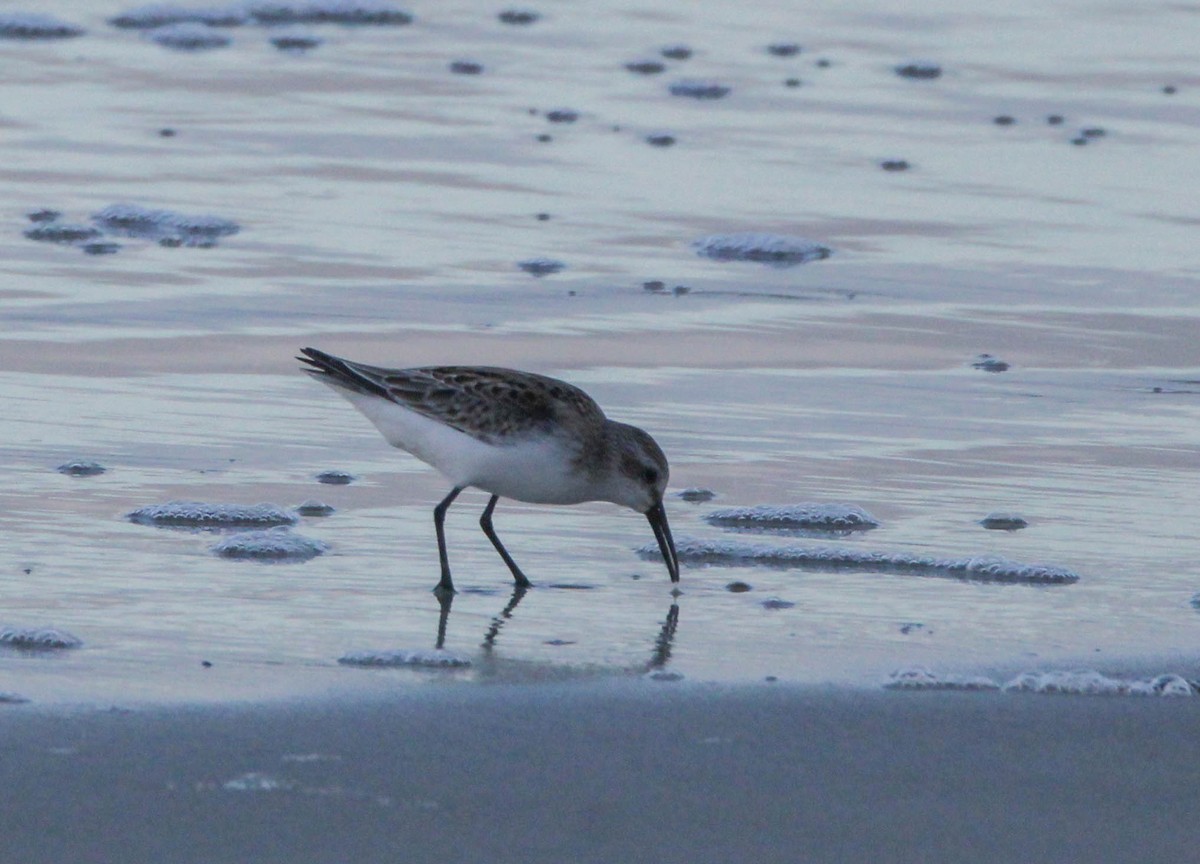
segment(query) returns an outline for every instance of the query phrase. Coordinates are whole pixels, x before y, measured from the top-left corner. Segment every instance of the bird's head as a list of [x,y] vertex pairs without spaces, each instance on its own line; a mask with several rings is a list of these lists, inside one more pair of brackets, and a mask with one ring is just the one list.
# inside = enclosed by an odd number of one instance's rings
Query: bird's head
[[669,467],[665,454],[652,437],[641,428],[609,421],[609,429],[614,445],[614,470],[611,475],[608,499],[645,515],[651,525],[667,566],[672,582],[679,580],[678,559],[664,508],[663,499],[669,478]]

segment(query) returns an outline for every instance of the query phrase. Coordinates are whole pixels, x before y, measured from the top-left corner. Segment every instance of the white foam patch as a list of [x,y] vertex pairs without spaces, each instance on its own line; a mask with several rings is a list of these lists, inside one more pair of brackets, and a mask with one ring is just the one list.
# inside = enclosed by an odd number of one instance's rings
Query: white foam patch
[[248,772],[223,783],[221,788],[228,791],[260,793],[265,792],[287,791],[295,787],[293,783],[262,772]]
[[1025,672],[1003,685],[1006,692],[1027,692],[1045,694],[1090,695],[1190,696],[1200,695],[1200,686],[1175,673],[1166,673],[1147,679],[1116,679],[1093,670]]
[[313,499],[309,499],[296,506],[295,510],[298,514],[304,516],[327,516],[331,515],[335,512],[335,508],[323,502]]
[[1028,527],[1028,521],[1018,513],[996,511],[988,514],[978,523],[986,528],[993,530],[1003,530],[1014,531]]
[[690,98],[710,100],[723,98],[731,92],[731,88],[718,82],[705,80],[682,80],[670,84],[668,88],[672,95]]
[[797,605],[794,602],[775,597],[762,600],[759,604],[764,608],[770,610],[781,610],[793,608]]
[[704,517],[710,524],[726,527],[748,529],[817,529],[837,531],[865,530],[877,527],[882,523],[862,508],[852,504],[830,503],[801,503],[793,505],[767,505],[725,508],[711,512]]
[[291,52],[303,52],[318,47],[325,41],[314,34],[304,31],[290,29],[283,32],[278,32],[270,37],[269,41],[278,49]]
[[[210,239],[239,233],[240,226],[231,220],[211,215],[190,215],[163,209],[153,209],[130,203],[116,203],[108,206],[93,214],[92,219],[107,230],[139,237],[186,237]],[[194,32],[199,36],[206,34],[221,36],[219,32],[202,25],[184,23],[156,29],[153,33],[165,34]]]
[[182,7],[163,4],[152,4],[134,8],[108,19],[108,23],[115,27],[126,29],[151,29],[173,24],[189,22],[212,26],[235,26],[246,23],[249,19],[249,12],[241,6],[234,5],[222,7]]
[[922,60],[913,60],[895,67],[894,72],[901,77],[919,79],[934,79],[940,77],[942,73],[942,68],[936,61],[920,59]]
[[171,501],[163,504],[147,505],[128,514],[127,519],[140,524],[203,528],[244,527],[258,526],[263,527],[295,524],[299,520],[295,513],[273,504],[263,503],[254,505],[211,503],[190,501]]
[[94,227],[82,225],[53,221],[44,224],[40,224],[24,232],[24,236],[34,241],[55,243],[70,244],[92,239],[101,236],[101,232]]
[[84,460],[73,460],[66,463],[59,465],[56,470],[60,473],[71,476],[82,477],[96,476],[105,473],[106,469],[97,462]]
[[258,23],[326,23],[372,25],[407,25],[414,19],[411,14],[384,0],[302,0],[298,2],[273,2],[267,0],[245,4],[249,13]]
[[77,37],[85,32],[83,28],[44,14],[13,12],[0,13],[0,38],[37,40],[38,39],[57,39]]
[[[964,558],[945,558],[834,547],[757,545],[737,541],[676,538],[676,549],[680,561],[689,565],[839,568],[896,571],[921,575],[952,577],[966,580],[1023,584],[1071,584],[1079,580],[1079,575],[1066,568],[1041,564],[1024,564],[996,556],[980,556]],[[639,555],[649,560],[662,560],[657,544],[648,544],[637,550]]]
[[191,21],[166,25],[146,31],[144,37],[162,46],[178,50],[203,50],[229,46],[233,39],[227,34],[203,24]]
[[0,631],[0,646],[4,646],[26,650],[53,650],[77,648],[83,644],[81,640],[68,632],[54,628],[28,628],[8,626],[1,626]]
[[517,262],[517,266],[522,270],[536,277],[541,277],[559,272],[566,267],[565,263],[557,260],[543,257],[530,259]]
[[692,244],[700,256],[720,261],[750,261],[778,267],[789,267],[830,257],[834,250],[810,240],[762,233],[739,233],[735,234],[714,235],[699,239]]
[[995,691],[1000,689],[999,683],[985,676],[958,675],[950,674],[940,675],[923,666],[913,666],[893,672],[883,687],[890,689],[907,690]]
[[406,667],[425,668],[466,668],[472,664],[469,659],[443,649],[393,649],[389,650],[373,651],[367,650],[350,652],[339,658],[338,662],[344,665],[377,668],[402,668]]
[[1003,684],[985,676],[938,674],[923,666],[913,666],[893,672],[883,686],[888,689],[911,690],[1003,691],[1010,693],[1027,693],[1077,695],[1140,696],[1200,696],[1200,683],[1190,681],[1179,674],[1167,673],[1145,679],[1121,679],[1110,677],[1093,670],[1026,672]]
[[284,526],[259,531],[252,531],[235,534],[214,545],[210,550],[223,557],[281,563],[306,561],[328,551],[328,543],[293,533]]

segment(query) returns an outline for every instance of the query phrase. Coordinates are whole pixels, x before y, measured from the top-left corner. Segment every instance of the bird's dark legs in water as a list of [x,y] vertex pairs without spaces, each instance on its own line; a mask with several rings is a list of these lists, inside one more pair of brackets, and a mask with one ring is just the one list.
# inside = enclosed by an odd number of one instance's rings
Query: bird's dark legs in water
[[499,498],[497,495],[492,495],[480,519],[480,526],[510,570],[518,587],[523,588],[530,588],[532,584],[523,573],[504,547],[493,527],[492,520],[492,514]]
[[434,509],[434,520],[438,546],[441,571],[440,581],[434,590],[438,593],[453,594],[455,590],[450,573],[443,526],[446,511],[459,494],[463,491],[463,487],[454,487],[451,491]]
[[[441,573],[440,579],[435,591],[441,594],[455,594],[449,566],[444,530],[445,515],[449,507],[462,491],[464,487],[454,487],[451,491],[434,509],[434,521],[437,538]],[[492,514],[499,499],[498,495],[492,495],[480,519],[480,526],[510,570],[518,587],[529,588],[532,584],[509,554],[496,533],[492,521]]]

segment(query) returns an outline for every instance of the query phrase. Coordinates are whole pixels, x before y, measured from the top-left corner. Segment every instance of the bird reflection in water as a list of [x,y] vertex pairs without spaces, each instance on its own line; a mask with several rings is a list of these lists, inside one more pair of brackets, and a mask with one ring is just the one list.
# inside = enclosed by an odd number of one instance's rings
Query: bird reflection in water
[[516,585],[508,603],[499,613],[492,618],[481,645],[482,649],[489,654],[493,651],[495,641],[501,629],[510,618],[517,607],[528,591],[527,587]]
[[679,608],[677,603],[672,603],[655,642],[654,649],[650,660],[646,666],[646,671],[651,671],[663,668],[670,659],[678,621]]
[[[677,602],[672,602],[655,638],[650,658],[639,670],[647,672],[663,668],[670,659],[678,624],[679,608]],[[514,588],[507,603],[490,621],[480,647],[489,656],[494,649],[496,640],[504,626],[512,617],[519,604],[529,592],[529,587],[518,584]],[[456,595],[440,591],[436,596],[440,607],[435,648],[439,650],[444,650],[450,613]]]

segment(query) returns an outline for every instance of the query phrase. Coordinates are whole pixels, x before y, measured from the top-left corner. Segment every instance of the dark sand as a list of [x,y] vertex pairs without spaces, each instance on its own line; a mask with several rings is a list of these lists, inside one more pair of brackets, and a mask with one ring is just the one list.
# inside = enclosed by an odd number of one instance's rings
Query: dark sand
[[[1015,694],[907,693],[787,688],[770,684],[729,688],[645,681],[534,686],[434,686],[352,704],[312,703],[63,713],[16,705],[2,709],[0,862],[440,862],[890,862],[1193,862],[1200,847],[1200,700],[1032,696]],[[239,778],[280,788],[241,792],[224,785]]]

